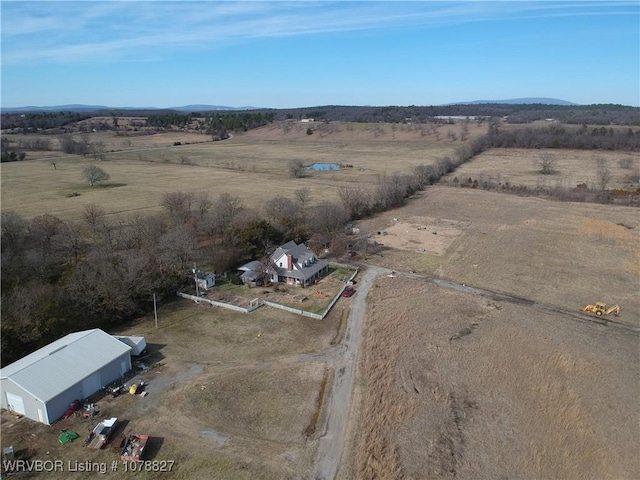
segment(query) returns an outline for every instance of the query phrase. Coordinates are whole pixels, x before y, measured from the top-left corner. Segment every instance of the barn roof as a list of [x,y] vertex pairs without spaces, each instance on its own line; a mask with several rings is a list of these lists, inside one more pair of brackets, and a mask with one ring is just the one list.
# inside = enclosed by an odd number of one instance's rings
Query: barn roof
[[0,370],[0,378],[7,378],[39,400],[46,402],[72,386],[80,382],[106,365],[131,350],[131,347],[99,329],[94,329],[70,334],[30,354]]

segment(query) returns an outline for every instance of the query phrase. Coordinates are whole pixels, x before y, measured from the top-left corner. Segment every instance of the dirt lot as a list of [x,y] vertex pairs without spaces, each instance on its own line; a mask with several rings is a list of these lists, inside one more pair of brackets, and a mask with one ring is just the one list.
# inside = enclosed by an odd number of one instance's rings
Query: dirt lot
[[[99,397],[96,401],[101,417],[118,416],[127,433],[146,433],[153,436],[148,458],[152,460],[174,460],[173,475],[148,472],[136,478],[168,478],[265,479],[304,478],[312,466],[314,437],[307,438],[305,431],[311,422],[317,422],[317,401],[325,370],[323,351],[327,350],[336,335],[341,316],[341,304],[323,321],[303,318],[264,307],[248,315],[199,305],[185,300],[160,308],[159,313],[159,329],[155,330],[153,318],[146,318],[119,333],[145,335],[151,355],[143,361],[155,366],[135,375],[128,383],[142,379],[147,383],[148,396]],[[94,422],[72,418],[49,427],[2,412],[2,446],[12,444],[18,451],[28,448],[32,459],[58,459],[75,461],[108,462],[118,458],[117,453],[108,449],[97,452],[86,450],[81,438],[64,447],[56,441],[61,428],[73,430],[85,437]],[[86,475],[64,473],[37,476],[44,478],[86,478]],[[110,478],[128,478],[131,474],[121,470],[117,474],[109,473]]]
[[394,217],[393,222],[389,227],[372,232],[372,241],[392,249],[438,255],[444,255],[452,244],[469,225],[469,222],[462,222],[430,217],[410,217],[405,220]]

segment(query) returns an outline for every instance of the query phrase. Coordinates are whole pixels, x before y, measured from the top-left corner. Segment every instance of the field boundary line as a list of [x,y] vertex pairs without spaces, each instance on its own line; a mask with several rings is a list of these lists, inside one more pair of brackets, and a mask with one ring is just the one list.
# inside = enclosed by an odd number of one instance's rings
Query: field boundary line
[[546,304],[541,303],[525,298],[498,292],[490,290],[473,287],[448,280],[441,279],[426,275],[414,274],[399,272],[395,273],[408,278],[422,279],[443,288],[453,290],[487,298],[497,301],[502,301],[552,313],[557,313],[572,317],[578,320],[608,327],[616,328],[637,334],[640,334],[640,327],[636,327],[631,325],[600,317],[593,317],[577,311],[572,311]]

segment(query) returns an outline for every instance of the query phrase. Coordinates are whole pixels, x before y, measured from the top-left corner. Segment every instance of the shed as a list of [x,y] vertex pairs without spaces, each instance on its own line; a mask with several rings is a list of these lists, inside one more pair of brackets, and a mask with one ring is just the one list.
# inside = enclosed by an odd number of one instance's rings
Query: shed
[[215,286],[216,277],[214,273],[208,272],[202,272],[198,271],[196,276],[197,276],[198,289],[203,290],[207,290]]
[[127,345],[131,348],[130,354],[133,356],[139,356],[146,348],[146,339],[142,336],[122,336],[114,335],[112,336]]
[[0,370],[0,393],[1,407],[45,424],[51,424],[62,417],[74,400],[86,398],[131,370],[131,347],[99,329],[93,329],[70,334],[30,354]]

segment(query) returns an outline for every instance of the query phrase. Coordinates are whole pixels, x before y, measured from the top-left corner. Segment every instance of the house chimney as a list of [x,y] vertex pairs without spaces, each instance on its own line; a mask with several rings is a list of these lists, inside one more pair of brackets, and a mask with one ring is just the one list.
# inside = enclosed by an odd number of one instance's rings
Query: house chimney
[[293,268],[293,263],[292,254],[287,254],[287,268],[288,270],[292,270]]

